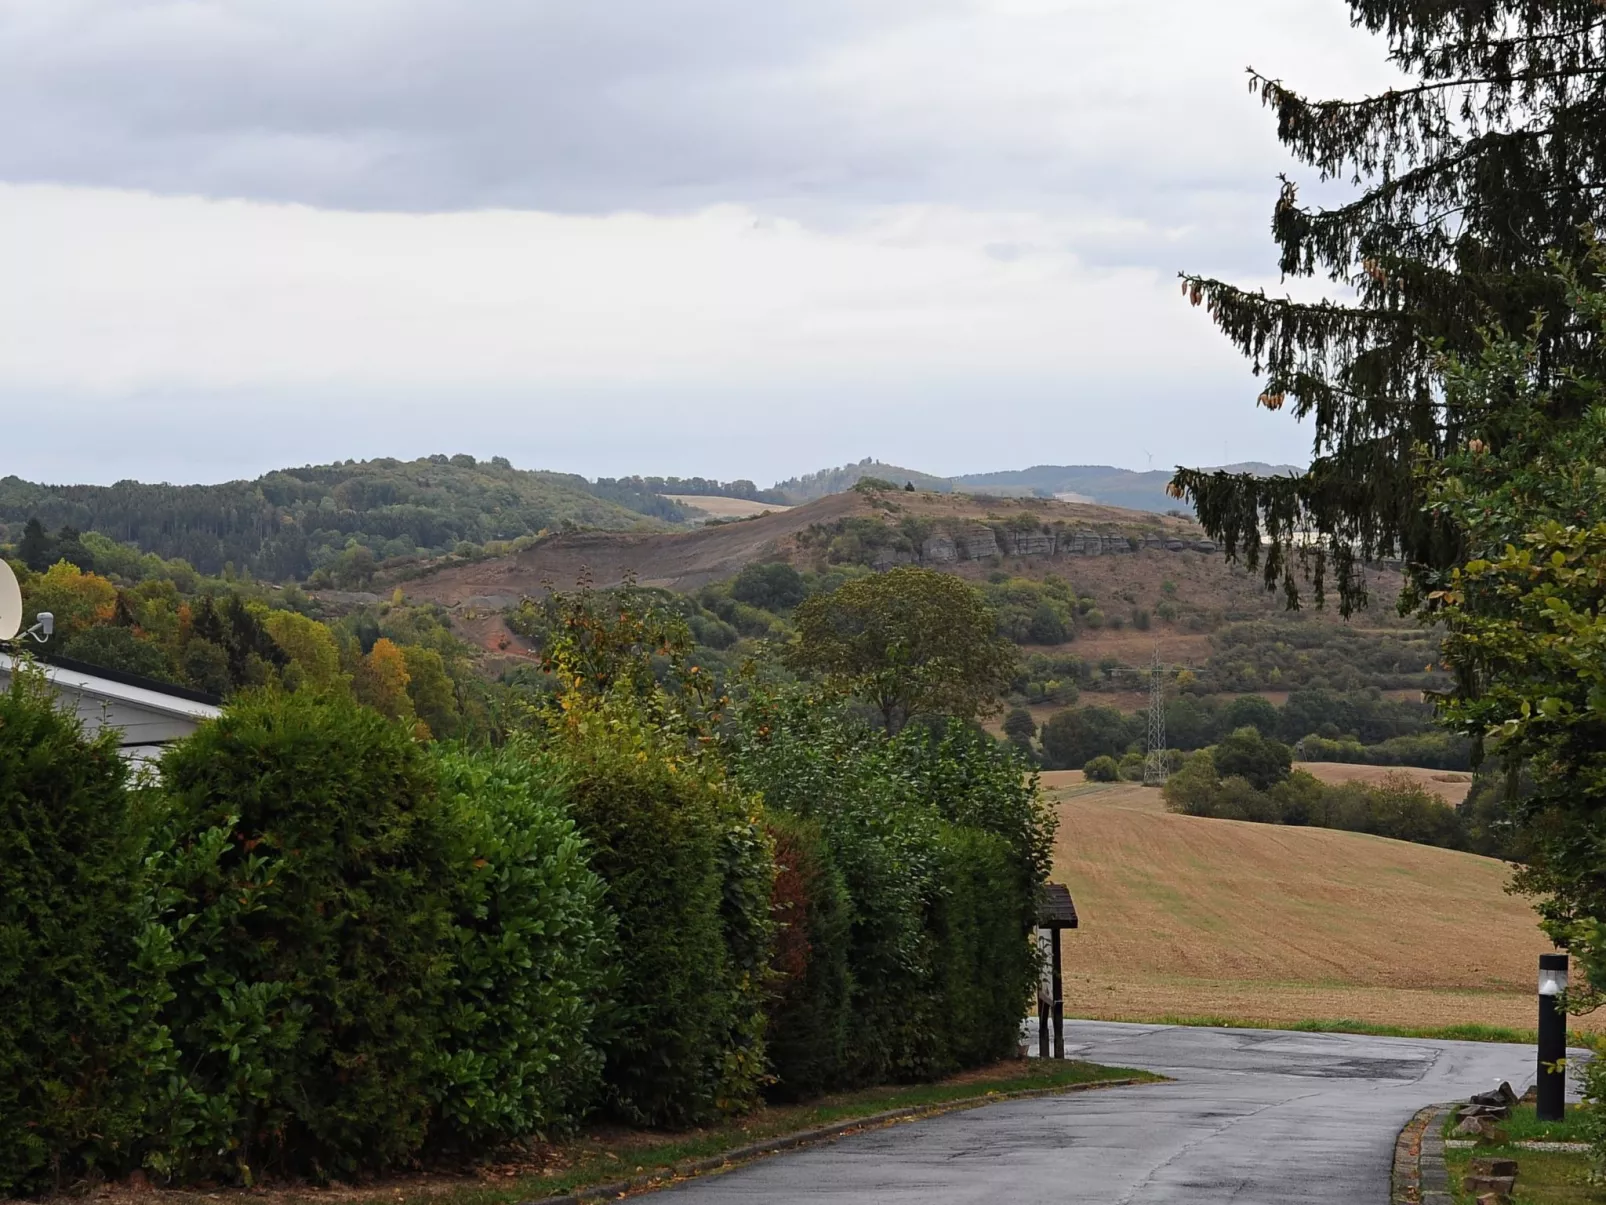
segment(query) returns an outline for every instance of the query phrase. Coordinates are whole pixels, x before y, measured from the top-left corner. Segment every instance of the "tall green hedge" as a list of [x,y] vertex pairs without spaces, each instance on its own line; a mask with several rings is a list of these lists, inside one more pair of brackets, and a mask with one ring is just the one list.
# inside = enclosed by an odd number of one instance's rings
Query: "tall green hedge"
[[847,892],[850,1014],[841,1060],[828,1076],[816,1061],[812,1082],[838,1087],[896,1079],[923,1080],[1011,1053],[1031,989],[1035,958],[1028,939],[1038,888],[1048,872],[1054,822],[1019,756],[963,726],[905,730],[890,740],[840,708],[802,694],[755,695],[740,709],[727,746],[733,774],[746,788],[762,793],[769,808],[810,824]]
[[73,716],[60,712],[41,675],[23,668],[0,695],[0,1007],[0,1195],[63,1187],[95,1171],[117,1171],[127,1166],[140,1131],[149,1078],[160,1074],[170,1055],[150,1014],[160,994],[160,972],[153,964],[142,863],[144,834],[131,807],[115,732],[88,739]]
[[515,747],[496,752],[441,751],[436,760],[445,801],[469,839],[470,860],[458,868],[454,886],[453,980],[445,993],[432,1091],[437,1107],[435,1142],[459,1149],[568,1128],[591,1107],[600,1086],[601,1056],[594,1045],[597,1008],[608,998],[616,949],[603,883],[589,867],[589,850],[569,814],[568,786],[558,766]]
[[974,828],[944,823],[939,835],[940,885],[932,912],[933,946],[933,992],[942,1026],[944,1070],[975,1066],[1009,1057],[1017,1048],[1025,1002],[1036,981],[1036,953],[1024,934],[1034,896],[1023,897],[1009,845],[1003,837]]
[[248,1180],[265,1169],[324,1175],[396,1166],[420,1149],[431,1120],[431,1064],[441,1009],[453,976],[454,873],[471,858],[468,837],[441,801],[433,765],[402,728],[349,701],[298,694],[245,697],[165,756],[161,768],[171,807],[165,878],[176,945],[183,962],[170,979],[175,996],[166,1012],[183,1069],[167,1092],[168,1120],[154,1166],[179,1176],[236,1175]]
[[773,962],[774,978],[769,1008],[768,1046],[774,1077],[769,1094],[776,1099],[794,1100],[828,1091],[839,1083],[847,1057],[852,1024],[853,980],[849,966],[853,899],[818,824],[775,810],[767,817],[774,845],[776,870],[772,912],[776,922]]
[[571,783],[574,815],[591,848],[591,864],[607,885],[607,903],[618,923],[619,975],[600,1021],[606,1105],[612,1114],[635,1124],[682,1126],[750,1105],[766,1072],[763,1026],[768,950],[770,852],[756,816],[707,761],[667,742],[629,708],[606,703],[582,716],[580,704],[551,748]]

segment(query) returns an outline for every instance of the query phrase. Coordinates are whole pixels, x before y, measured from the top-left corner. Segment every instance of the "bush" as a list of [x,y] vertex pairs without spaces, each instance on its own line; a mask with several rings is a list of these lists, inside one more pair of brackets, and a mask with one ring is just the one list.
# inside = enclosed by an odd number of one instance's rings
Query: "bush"
[[1043,727],[1041,739],[1046,765],[1058,769],[1082,769],[1088,761],[1099,756],[1117,757],[1141,732],[1142,717],[1128,718],[1112,707],[1084,707],[1064,710],[1052,716]]
[[1035,885],[1025,891],[1008,842],[997,834],[945,822],[938,831],[938,876],[940,884],[932,910],[934,988],[944,1043],[934,1071],[942,1073],[995,1061],[1012,1055],[1020,1039],[1020,1023],[1037,977],[1036,952],[1026,936],[1035,920]]
[[125,769],[113,729],[87,739],[75,718],[56,709],[54,694],[39,674],[22,668],[0,696],[0,995],[7,1015],[0,1031],[0,1194],[64,1188],[94,1171],[115,1173],[129,1166],[148,1084],[166,1071],[168,1052],[148,1009],[162,989],[143,883],[143,834],[125,789]]
[[1052,819],[1018,753],[964,723],[908,726],[892,740],[807,695],[789,692],[777,697],[759,696],[740,708],[728,749],[733,773],[747,788],[763,792],[768,808],[812,821],[843,879],[852,908],[847,944],[851,999],[845,1055],[831,1087],[930,1078],[1012,1047],[1030,986],[1032,955],[1023,937],[1052,851]]
[[460,1148],[561,1130],[587,1110],[600,1086],[601,1055],[591,1044],[598,1005],[605,999],[617,952],[601,879],[589,869],[585,844],[568,814],[567,789],[556,767],[516,749],[474,754],[448,747],[435,756],[443,797],[469,835],[471,859],[459,868],[455,889],[454,984],[445,995],[433,1092],[436,1099],[435,1143]]
[[744,567],[732,582],[730,589],[731,596],[738,601],[767,611],[783,611],[794,607],[806,597],[807,591],[802,577],[794,567],[784,563],[754,563]]
[[1265,790],[1289,776],[1292,763],[1292,750],[1280,742],[1266,739],[1255,727],[1246,726],[1236,729],[1213,749],[1213,762],[1218,773],[1225,777],[1241,777],[1247,780],[1258,790]]
[[[754,843],[745,853],[769,858],[768,846],[724,786],[700,760],[683,764],[638,717],[604,704],[568,729],[553,749],[571,781],[574,815],[592,849],[592,866],[608,884],[607,899],[618,921],[618,982],[601,1022],[606,1106],[614,1115],[635,1125],[691,1125],[750,1104],[764,1071],[762,1034],[767,936],[760,951],[750,948],[750,925],[727,925],[730,910],[751,906],[752,875],[733,875],[727,900],[727,873],[745,860],[729,841]],[[757,905],[767,919],[771,886],[766,878]],[[741,938],[740,951],[727,947],[727,936]],[[757,954],[764,959],[759,966],[744,965]]]
[[1114,782],[1120,780],[1120,767],[1114,758],[1107,755],[1101,755],[1087,762],[1083,768],[1086,779],[1093,782]]
[[767,1044],[775,1079],[769,1094],[776,1099],[793,1100],[827,1091],[839,1083],[848,1056],[853,982],[849,967],[853,906],[843,874],[836,868],[819,825],[773,810],[767,818],[777,860],[772,910],[776,926]]
[[397,1166],[421,1148],[433,1110],[432,1092],[441,1013],[453,976],[455,875],[471,854],[471,842],[440,799],[434,768],[404,730],[352,701],[297,693],[248,696],[165,755],[161,769],[170,804],[164,873],[170,927],[182,965],[172,973],[173,997],[164,1012],[184,1069],[164,1094],[156,1169],[193,1178],[228,1175],[250,1180],[263,1168],[324,1176]]

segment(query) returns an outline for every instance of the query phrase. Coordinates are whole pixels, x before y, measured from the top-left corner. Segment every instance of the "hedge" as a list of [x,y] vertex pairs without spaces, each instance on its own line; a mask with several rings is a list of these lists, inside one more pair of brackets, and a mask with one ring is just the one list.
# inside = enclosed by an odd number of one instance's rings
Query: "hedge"
[[766,1069],[762,1038],[769,938],[770,852],[755,818],[701,758],[682,764],[639,717],[622,708],[580,718],[559,734],[553,753],[570,782],[575,817],[592,850],[592,867],[607,884],[607,902],[618,923],[618,973],[599,1023],[605,1108],[631,1124],[686,1126],[744,1107],[754,1100]]
[[773,981],[768,1011],[768,1046],[774,1078],[769,1094],[776,1099],[795,1100],[824,1092],[838,1084],[847,1055],[852,1018],[853,979],[849,968],[852,900],[846,883],[817,824],[772,809],[767,820],[775,852],[776,872],[771,904],[776,930],[772,961]]
[[432,1092],[435,1102],[434,1144],[462,1149],[571,1127],[590,1107],[600,1087],[601,1055],[594,1046],[597,1010],[607,1000],[617,950],[612,916],[604,904],[604,884],[589,866],[589,851],[569,813],[568,789],[558,766],[517,745],[498,752],[473,753],[448,747],[435,758],[443,795],[469,838],[473,857],[459,868],[454,887],[453,980],[445,995]]
[[4,1000],[5,1024],[0,1027],[0,1195],[65,1187],[97,1169],[127,1167],[141,1128],[147,1074],[160,1074],[170,1055],[150,1013],[160,993],[159,975],[149,963],[149,909],[142,869],[144,835],[128,795],[115,731],[87,738],[73,716],[56,711],[51,691],[38,673],[22,667],[0,697],[0,1000]]

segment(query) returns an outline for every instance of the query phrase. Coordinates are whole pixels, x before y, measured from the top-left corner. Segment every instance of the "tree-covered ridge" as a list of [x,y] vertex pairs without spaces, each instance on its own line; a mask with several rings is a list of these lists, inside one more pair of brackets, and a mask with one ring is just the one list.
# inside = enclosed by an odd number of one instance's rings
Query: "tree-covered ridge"
[[653,521],[682,522],[684,513],[658,494],[618,484],[596,488],[580,476],[516,469],[501,456],[482,462],[468,455],[436,456],[410,461],[385,458],[282,470],[248,481],[182,486],[124,481],[111,486],[35,484],[13,477],[0,478],[0,541],[17,541],[29,519],[37,518],[46,527],[96,532],[166,558],[181,558],[204,574],[219,574],[231,563],[238,572],[273,581],[303,580],[320,568],[332,568],[347,551],[365,550],[372,562],[453,552],[461,546],[511,540],[549,530],[578,527],[625,530]]
[[773,489],[792,503],[802,503],[849,490],[865,478],[877,479],[899,486],[911,483],[918,489],[947,493],[953,490],[953,482],[948,479],[866,458],[858,463],[826,469],[778,482]]

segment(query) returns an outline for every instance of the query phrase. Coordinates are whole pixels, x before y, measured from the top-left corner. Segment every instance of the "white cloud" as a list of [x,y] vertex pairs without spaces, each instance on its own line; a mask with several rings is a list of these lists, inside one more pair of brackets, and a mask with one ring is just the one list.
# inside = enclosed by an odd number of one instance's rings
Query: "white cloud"
[[[1382,47],[1349,29],[1344,0],[1152,0],[824,0],[759,6],[740,0],[623,0],[606,5],[488,0],[0,0],[0,305],[0,403],[45,398],[62,420],[22,441],[0,471],[195,476],[261,469],[290,454],[312,459],[443,448],[441,406],[475,416],[487,454],[527,439],[528,461],[595,470],[782,475],[869,452],[955,471],[1039,460],[1216,461],[1223,432],[1232,458],[1297,456],[1303,439],[1289,422],[1255,414],[1247,368],[1175,291],[1176,269],[1219,272],[1251,284],[1274,264],[1265,225],[1283,160],[1268,115],[1242,89],[1246,62],[1328,91],[1379,83]],[[293,438],[229,416],[239,446],[199,448],[190,435],[211,397],[305,416]]]

